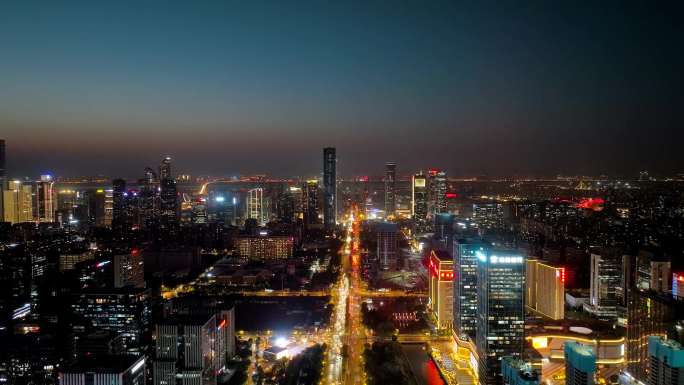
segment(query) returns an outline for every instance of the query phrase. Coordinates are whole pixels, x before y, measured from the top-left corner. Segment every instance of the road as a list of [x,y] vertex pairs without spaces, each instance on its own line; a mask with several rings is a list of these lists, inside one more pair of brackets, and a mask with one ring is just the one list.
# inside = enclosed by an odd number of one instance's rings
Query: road
[[351,290],[348,301],[347,312],[348,319],[346,344],[348,348],[348,353],[346,359],[345,371],[346,375],[344,384],[350,385],[365,384],[366,376],[364,368],[363,355],[368,334],[363,322],[361,309],[362,297],[362,293],[367,291],[361,277],[361,258],[359,249],[360,247],[360,225],[357,219],[358,213],[352,212],[350,223],[348,230],[347,242],[351,243],[350,253],[348,258],[343,258],[343,262],[342,266],[351,278]]
[[333,318],[328,335],[329,347],[322,384],[333,385],[360,385],[365,383],[366,378],[363,361],[364,345],[368,335],[362,321],[361,311],[362,293],[367,291],[362,281],[360,272],[361,260],[359,249],[360,240],[359,235],[360,229],[357,210],[353,209],[348,218],[345,245],[342,249],[341,267],[342,271],[339,281],[335,284],[331,298],[334,306]]

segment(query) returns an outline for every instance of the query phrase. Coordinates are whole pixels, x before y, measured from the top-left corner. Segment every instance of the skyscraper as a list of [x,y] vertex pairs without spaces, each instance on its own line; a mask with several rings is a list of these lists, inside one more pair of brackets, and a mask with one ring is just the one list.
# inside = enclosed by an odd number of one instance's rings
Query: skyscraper
[[54,189],[54,182],[51,175],[41,175],[40,180],[35,182],[33,193],[33,209],[34,221],[42,223],[48,222],[54,222],[55,218],[56,204],[56,195]]
[[149,290],[137,288],[121,288],[119,289],[95,289],[74,293],[71,306],[72,312],[87,321],[92,327],[107,330],[112,330],[122,334],[126,342],[126,350],[130,352],[140,348],[141,340],[145,334],[149,325],[150,310],[149,305]]
[[101,189],[94,189],[87,191],[88,221],[91,226],[100,227],[106,227],[105,205],[106,195],[105,190],[100,188]]
[[524,298],[525,258],[515,251],[491,250],[487,253],[484,251],[475,251],[478,259],[478,280],[477,284],[478,296],[478,303],[476,344],[479,360],[478,368],[479,372],[479,380],[481,385],[501,384],[501,357],[508,356],[521,359],[524,347]]
[[4,221],[14,223],[29,222],[33,220],[32,190],[33,190],[31,184],[24,184],[20,181],[10,181],[8,185],[8,189],[3,192],[4,198]]
[[446,199],[447,187],[447,176],[445,171],[437,171],[433,177],[431,186],[432,190],[430,194],[432,203],[432,214],[438,214],[447,212],[447,203]]
[[631,376],[644,383],[648,382],[649,365],[648,338],[653,335],[665,335],[674,328],[677,321],[684,318],[684,301],[680,301],[670,295],[662,294],[652,291],[641,290],[632,285],[628,292],[626,339],[625,353],[627,364],[627,370]]
[[315,180],[308,180],[302,190],[302,207],[303,211],[304,223],[307,227],[314,225],[319,224],[318,211],[318,182]]
[[160,228],[162,235],[167,236],[174,234],[177,229],[179,223],[178,220],[178,199],[176,181],[171,178],[166,178],[161,180],[160,185]]
[[166,385],[176,383],[176,378],[197,378],[192,383],[211,385],[216,383],[216,376],[223,367],[218,361],[219,352],[217,350],[217,333],[222,327],[217,321],[217,317],[213,315],[208,317],[204,316],[165,319],[163,324],[156,325],[154,333],[155,349],[155,359],[153,363],[153,385]]
[[427,187],[427,180],[425,175],[421,171],[413,176],[412,181],[412,203],[411,212],[416,232],[422,232],[427,230]]
[[263,192],[263,188],[255,188],[248,191],[247,204],[247,218],[255,219],[260,226],[264,226],[265,222]]
[[113,189],[113,200],[112,223],[112,228],[116,234],[121,235],[127,230],[127,202],[126,181],[122,179],[116,179],[112,181]]
[[171,178],[172,178],[171,169],[171,162],[172,160],[170,156],[166,156],[161,162],[159,166],[159,179],[160,181],[164,179]]
[[323,179],[324,189],[324,222],[325,228],[329,230],[335,227],[336,223],[337,207],[336,163],[336,149],[333,147],[328,147],[323,149],[324,165]]
[[127,254],[118,254],[113,256],[114,280],[114,288],[120,288],[130,286],[130,287],[141,288],[145,288],[144,271],[144,265],[142,253],[139,250],[135,249]]
[[527,259],[525,287],[526,291],[525,302],[527,307],[537,313],[554,320],[560,320],[564,319],[565,296],[565,268],[561,267],[555,267],[535,259]]
[[475,239],[460,239],[454,245],[453,253],[454,257],[454,327],[459,338],[469,338],[474,341],[476,335],[478,302],[477,298],[478,294],[477,285],[477,267],[478,259],[476,255],[477,251],[487,254],[486,250],[487,246],[483,241]]
[[392,216],[395,214],[396,208],[395,181],[396,179],[396,163],[392,162],[387,162],[385,166],[385,178],[384,182],[385,188],[385,211],[386,217]]
[[573,341],[567,341],[564,345],[565,366],[566,378],[566,385],[592,385],[595,383],[596,361],[596,356],[592,348],[585,346]]
[[454,275],[453,266],[453,260],[447,252],[439,250],[433,250],[430,256],[429,265],[429,295],[430,301],[429,306],[434,315],[437,320],[437,327],[441,329],[451,329],[453,325],[453,308],[454,302],[453,297],[454,293],[453,282]]
[[2,221],[4,217],[4,196],[3,192],[7,188],[6,183],[6,172],[5,143],[5,139],[0,139],[0,221]]
[[622,255],[615,249],[602,248],[593,250],[591,254],[591,262],[590,299],[590,303],[584,305],[586,310],[593,313],[598,317],[604,319],[608,319],[617,317],[617,307],[618,301],[616,293],[616,289],[620,286],[622,279]]
[[392,223],[378,223],[376,227],[377,237],[377,255],[381,271],[382,270],[392,270],[397,269],[398,254],[399,252],[398,244],[399,236],[399,230],[397,225]]

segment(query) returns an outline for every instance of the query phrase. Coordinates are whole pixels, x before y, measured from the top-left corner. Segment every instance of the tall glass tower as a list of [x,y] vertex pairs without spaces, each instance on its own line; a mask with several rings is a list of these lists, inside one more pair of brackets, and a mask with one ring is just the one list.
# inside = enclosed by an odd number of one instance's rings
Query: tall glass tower
[[477,286],[478,300],[476,343],[479,358],[478,367],[480,385],[502,385],[501,366],[501,358],[506,356],[521,359],[524,347],[524,294],[525,258],[519,252],[504,250],[476,251],[478,282]]
[[324,198],[324,225],[327,230],[332,229],[336,224],[337,205],[336,196],[336,149],[333,147],[328,147],[323,149],[324,164],[323,170]]
[[453,245],[454,266],[454,327],[459,338],[474,340],[476,336],[478,303],[477,267],[478,259],[475,252],[487,253],[487,244],[479,239],[460,239]]
[[392,162],[387,162],[385,166],[385,178],[384,182],[385,186],[385,212],[386,216],[394,215],[396,208],[395,188],[396,172],[396,163]]

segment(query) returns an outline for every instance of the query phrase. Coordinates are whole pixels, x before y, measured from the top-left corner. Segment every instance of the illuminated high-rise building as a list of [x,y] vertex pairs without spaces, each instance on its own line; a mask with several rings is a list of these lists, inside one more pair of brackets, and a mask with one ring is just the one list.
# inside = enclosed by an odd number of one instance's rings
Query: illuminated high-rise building
[[286,186],[284,190],[281,191],[277,198],[276,205],[277,203],[276,216],[278,220],[284,223],[291,223],[295,220],[296,206],[295,199],[290,187]]
[[160,185],[160,219],[159,227],[163,234],[167,236],[175,233],[179,225],[178,214],[178,198],[176,182],[173,178],[166,178],[161,180]]
[[528,308],[537,313],[554,320],[560,320],[564,319],[565,296],[565,279],[566,275],[564,267],[555,267],[541,261],[534,259],[528,259],[526,269],[525,292],[525,303]]
[[668,294],[664,294],[649,290],[642,290],[633,285],[628,292],[625,356],[627,364],[627,372],[634,378],[644,383],[648,383],[649,364],[648,337],[655,335],[666,335],[675,328],[676,323],[684,318],[684,302]]
[[71,306],[72,312],[82,318],[95,328],[114,331],[123,335],[127,351],[137,351],[141,346],[141,341],[149,326],[150,311],[149,302],[149,291],[145,289],[128,287],[117,289],[93,289],[74,294]]
[[126,287],[145,288],[144,272],[144,265],[142,253],[139,250],[135,249],[126,254],[116,254],[113,258],[114,280],[114,287],[118,288]]
[[647,250],[641,250],[636,257],[636,285],[639,289],[646,290],[652,290],[661,293],[668,293],[671,289],[671,285],[670,281],[672,277],[671,272],[671,262],[666,256],[658,255]]
[[453,247],[454,263],[453,267],[454,271],[454,327],[459,338],[467,338],[474,340],[476,335],[477,321],[478,301],[477,278],[478,280],[477,267],[478,260],[476,252],[482,252],[486,254],[487,244],[480,240],[476,239],[460,239],[455,242]]
[[385,191],[385,213],[387,217],[394,215],[396,210],[396,163],[392,162],[387,162],[385,165],[385,177],[384,181]]
[[106,222],[106,216],[105,211],[106,193],[104,189],[100,188],[98,189],[94,189],[86,191],[88,211],[88,221],[91,226],[100,227],[105,227],[109,225]]
[[316,225],[320,223],[318,215],[318,182],[315,180],[307,180],[302,190],[302,204],[304,223],[307,226]]
[[417,232],[422,232],[427,230],[427,217],[428,211],[427,180],[426,176],[421,172],[414,175],[412,179],[412,203],[411,212],[415,227]]
[[5,141],[4,139],[0,139],[0,221],[2,221],[4,217],[4,196],[3,191],[7,190],[7,183],[6,164]]
[[399,242],[399,229],[396,224],[383,222],[385,223],[378,223],[375,228],[377,235],[377,254],[380,270],[393,270],[397,269],[399,253],[398,240]]
[[591,255],[591,261],[590,300],[589,304],[585,304],[584,309],[603,319],[617,318],[617,303],[618,305],[617,291],[622,281],[622,256],[617,250],[604,248],[592,250]]
[[255,188],[248,191],[246,210],[247,208],[247,218],[255,219],[260,226],[263,226],[266,222],[264,210],[263,188]]
[[478,259],[478,279],[477,283],[478,301],[476,344],[479,360],[478,364],[479,380],[481,385],[498,385],[502,384],[501,367],[501,358],[507,356],[521,360],[524,347],[524,324],[525,320],[524,301],[525,259],[520,253],[514,251],[500,250],[477,250],[476,254]]
[[684,300],[684,272],[680,273],[673,273],[672,278],[672,294],[675,298]]
[[178,383],[189,384],[216,385],[218,376],[226,371],[227,363],[234,353],[234,311],[230,309],[205,314],[201,313],[190,316],[174,316],[166,319],[154,326],[154,350],[152,368],[152,385],[173,385]]
[[33,220],[32,188],[31,184],[25,184],[20,181],[10,181],[8,184],[8,189],[3,192],[4,198],[4,221],[14,223],[29,222]]
[[54,182],[51,175],[41,175],[40,180],[34,183],[33,198],[33,211],[34,221],[38,223],[50,222],[54,222],[55,218],[56,204],[56,193],[54,189]]
[[453,325],[453,307],[454,303],[453,298],[454,291],[453,282],[454,275],[453,266],[453,260],[447,252],[437,250],[433,250],[430,256],[429,265],[429,307],[437,320],[437,327],[441,329],[451,329]]
[[170,156],[166,156],[161,162],[159,166],[159,180],[161,181],[165,179],[172,178],[171,167],[171,162],[172,160]]
[[111,227],[113,216],[113,189],[104,189],[104,203],[105,217],[104,222],[106,227]]
[[434,215],[447,212],[447,202],[446,198],[447,188],[447,176],[445,171],[431,170],[434,171],[434,175],[432,176],[430,185],[431,191],[429,192],[430,198],[431,213]]
[[112,218],[112,229],[119,235],[123,234],[127,229],[128,225],[127,204],[127,200],[126,181],[122,179],[116,179],[112,181],[113,188],[112,199],[113,197]]
[[324,204],[323,210],[324,218],[324,225],[327,230],[333,229],[336,225],[337,205],[336,160],[336,149],[333,147],[328,147],[323,149],[324,166],[323,170]]

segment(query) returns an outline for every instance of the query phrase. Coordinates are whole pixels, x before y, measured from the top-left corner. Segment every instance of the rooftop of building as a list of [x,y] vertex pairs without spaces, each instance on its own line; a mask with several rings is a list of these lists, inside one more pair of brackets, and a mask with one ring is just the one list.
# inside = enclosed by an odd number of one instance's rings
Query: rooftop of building
[[526,381],[539,381],[540,377],[538,372],[534,370],[530,364],[518,359],[510,357],[503,357],[502,359],[504,363],[513,369],[517,371],[518,376],[522,379]]
[[660,336],[649,336],[648,343],[648,348],[649,356],[656,357],[662,361],[666,361],[669,366],[675,368],[684,368],[684,348],[678,341],[671,339],[667,339]]
[[433,249],[431,253],[433,257],[437,258],[440,262],[451,262],[454,260],[453,259],[450,253],[444,250],[434,249]]
[[375,224],[375,230],[378,232],[398,232],[399,229],[397,224],[396,223],[384,222],[378,222],[376,223]]
[[145,360],[143,356],[117,355],[106,355],[102,356],[96,356],[81,360],[72,365],[67,367],[60,371],[62,373],[82,373],[86,372],[105,373],[121,373],[129,370],[136,371],[141,369],[144,364]]

